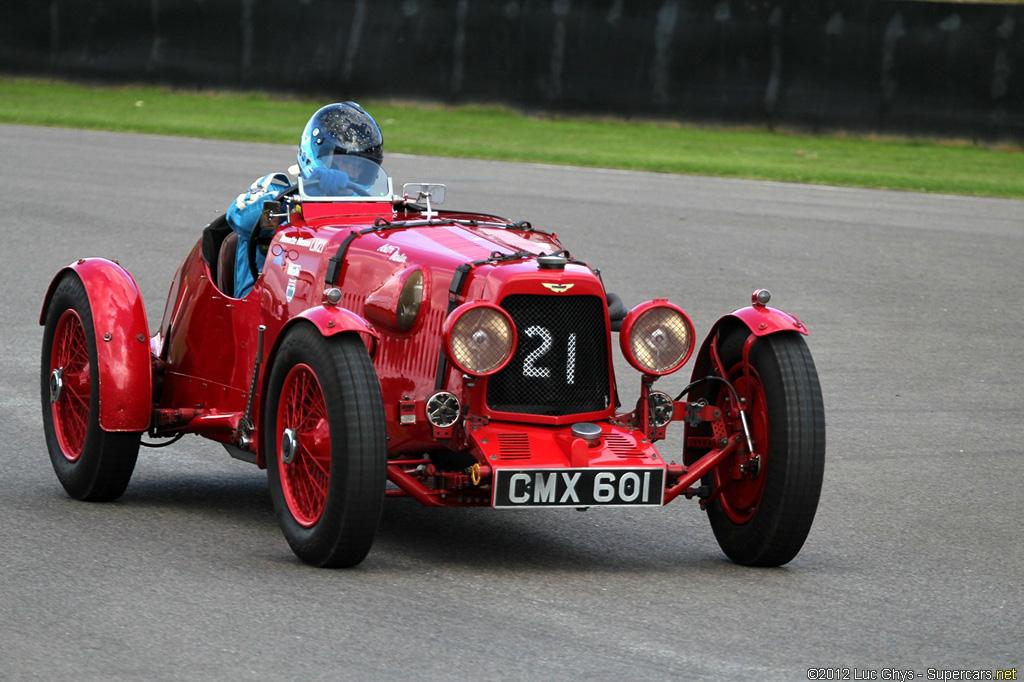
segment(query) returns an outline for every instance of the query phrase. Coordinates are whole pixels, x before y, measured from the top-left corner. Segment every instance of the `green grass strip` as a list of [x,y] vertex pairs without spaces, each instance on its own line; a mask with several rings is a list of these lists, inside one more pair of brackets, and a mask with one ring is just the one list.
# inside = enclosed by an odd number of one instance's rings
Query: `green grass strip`
[[[363,100],[363,104],[383,127],[386,152],[545,163],[822,184],[1000,197],[1024,198],[1024,151],[1015,146],[983,147],[967,142],[946,142],[912,139],[870,138],[847,135],[807,135],[743,128],[721,128],[574,117],[534,117],[498,107],[462,106],[450,107]],[[324,102],[257,94],[184,92],[154,87],[91,87],[61,82],[0,78],[0,122],[221,139],[296,144],[306,120]]]

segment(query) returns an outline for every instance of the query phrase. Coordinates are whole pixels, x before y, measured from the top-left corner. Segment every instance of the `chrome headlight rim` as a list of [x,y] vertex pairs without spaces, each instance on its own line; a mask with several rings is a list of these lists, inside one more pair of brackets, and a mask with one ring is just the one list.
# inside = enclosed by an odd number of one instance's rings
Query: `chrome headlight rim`
[[[678,306],[663,299],[656,299],[637,306],[627,314],[619,333],[621,350],[630,365],[647,376],[663,376],[676,372],[684,366],[694,351],[694,328],[689,316]],[[657,342],[665,346],[669,356],[656,364],[653,358],[642,359],[637,349],[646,341],[648,346],[656,345],[653,337],[653,333],[659,333],[663,337]],[[683,340],[679,340],[680,329],[683,333]],[[662,324],[656,324],[660,315]]]
[[[462,304],[451,313],[445,321],[442,330],[444,352],[451,363],[465,374],[478,377],[493,375],[506,367],[513,357],[517,342],[517,332],[511,317],[505,310],[492,303],[484,301],[475,301]],[[473,343],[478,345],[484,341],[473,342],[469,340],[482,332],[486,335],[493,335],[498,345],[496,349],[501,355],[482,363],[475,362],[473,355]]]

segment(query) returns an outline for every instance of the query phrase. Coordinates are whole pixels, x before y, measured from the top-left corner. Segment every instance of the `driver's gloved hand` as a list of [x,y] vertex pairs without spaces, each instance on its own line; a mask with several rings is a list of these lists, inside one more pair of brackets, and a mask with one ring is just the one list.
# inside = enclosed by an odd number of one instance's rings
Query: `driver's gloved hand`
[[325,196],[340,196],[349,184],[349,175],[342,171],[331,169],[316,168],[310,174],[309,181],[318,184],[319,188],[319,193]]

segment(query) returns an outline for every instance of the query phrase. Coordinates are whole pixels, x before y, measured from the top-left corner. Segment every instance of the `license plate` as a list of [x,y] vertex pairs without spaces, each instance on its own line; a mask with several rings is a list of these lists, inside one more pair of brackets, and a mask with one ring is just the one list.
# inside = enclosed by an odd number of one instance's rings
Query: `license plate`
[[665,471],[659,468],[632,468],[600,469],[579,468],[575,469],[561,469],[497,470],[495,475],[493,507],[560,507],[615,506],[662,506]]

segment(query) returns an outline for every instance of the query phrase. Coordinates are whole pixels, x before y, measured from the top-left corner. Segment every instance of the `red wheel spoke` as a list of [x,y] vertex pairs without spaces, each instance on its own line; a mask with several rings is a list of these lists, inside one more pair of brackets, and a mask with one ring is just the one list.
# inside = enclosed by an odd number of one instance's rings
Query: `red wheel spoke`
[[62,442],[62,448],[68,460],[75,461],[81,453],[84,444],[85,436],[88,426],[89,407],[88,400],[83,401],[79,396],[66,394],[54,406],[55,425]]
[[83,450],[88,429],[91,394],[91,368],[88,356],[88,347],[83,325],[78,313],[70,307],[63,312],[56,326],[51,354],[51,371],[58,373],[62,384],[58,399],[52,406],[55,433],[64,456],[71,462],[77,461]]
[[75,430],[77,426],[77,432],[84,433],[87,427],[88,417],[88,410],[81,409],[74,405],[67,405],[63,410],[73,423],[66,425]]
[[322,476],[329,476],[330,463],[329,454],[325,457],[318,456],[311,451],[302,449],[302,458],[305,465],[309,471],[309,476],[314,476],[313,470],[315,469]]
[[65,392],[79,402],[88,407],[91,385],[88,365],[83,369],[77,372],[69,373],[66,369],[64,374]]
[[303,496],[307,509],[311,511],[321,508],[326,498],[326,492],[328,480],[327,472],[320,468],[312,458],[302,457],[298,468],[301,469],[302,476],[297,477],[303,490]]
[[330,444],[329,427],[326,419],[320,418],[313,429],[308,432],[300,434],[300,441],[303,445],[303,451],[314,465],[322,472],[325,477],[329,476],[330,464]]
[[283,384],[280,400],[276,432],[284,438],[289,431],[294,441],[294,451],[290,462],[279,461],[284,497],[293,517],[302,526],[311,527],[318,521],[325,507],[330,478],[330,442],[326,418],[326,406],[321,387],[316,375],[308,365],[298,364],[290,370]]
[[65,429],[67,433],[67,439],[69,443],[80,444],[76,449],[76,453],[81,451],[81,445],[84,445],[85,434],[87,429],[87,423],[88,413],[73,409],[69,409],[65,411]]

